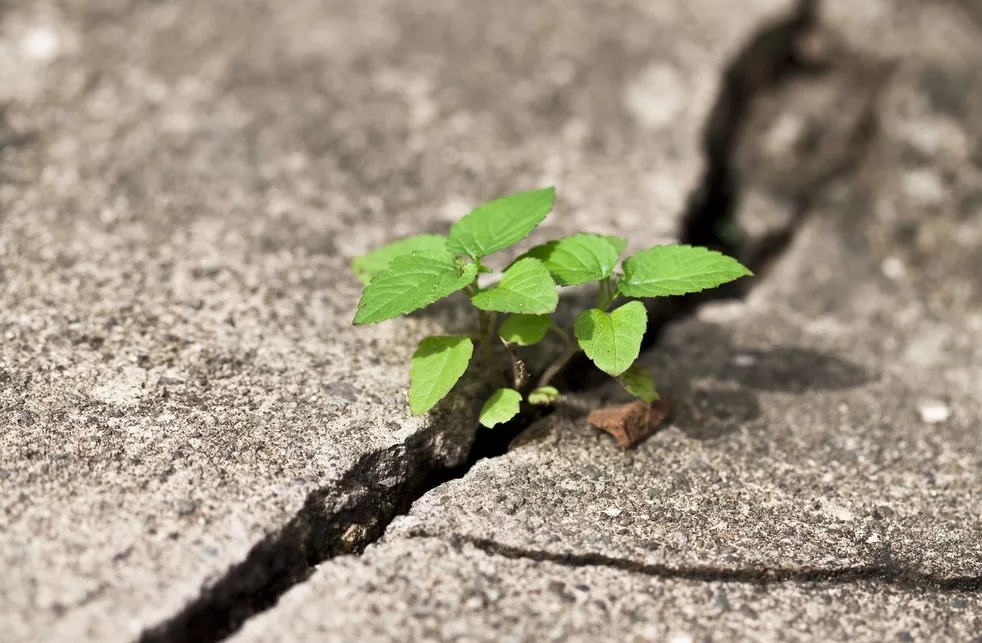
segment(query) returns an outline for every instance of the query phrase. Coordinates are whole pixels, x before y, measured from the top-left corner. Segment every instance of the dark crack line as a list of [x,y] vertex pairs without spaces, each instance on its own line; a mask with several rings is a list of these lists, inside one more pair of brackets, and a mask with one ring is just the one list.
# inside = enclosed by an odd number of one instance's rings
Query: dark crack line
[[369,544],[377,540],[394,517],[407,511],[412,501],[420,495],[419,486],[432,470],[448,466],[435,460],[434,432],[413,435],[407,442],[364,455],[337,483],[314,490],[307,497],[301,510],[283,527],[254,546],[244,560],[227,571],[217,583],[205,589],[178,614],[147,630],[138,639],[140,643],[211,643],[223,640],[238,630],[247,619],[270,608],[291,587],[307,579],[316,565],[339,555],[358,554]]
[[796,568],[766,567],[722,568],[707,566],[675,566],[645,563],[594,552],[576,553],[552,552],[507,545],[491,539],[455,534],[451,536],[415,531],[405,537],[412,539],[425,538],[443,540],[459,551],[463,545],[469,545],[487,554],[509,559],[551,563],[570,568],[603,568],[667,580],[685,580],[716,583],[742,583],[759,585],[821,583],[846,585],[864,583],[888,585],[911,591],[928,591],[950,593],[982,593],[982,576],[941,576],[904,568],[896,565],[864,565],[831,569],[807,567]]

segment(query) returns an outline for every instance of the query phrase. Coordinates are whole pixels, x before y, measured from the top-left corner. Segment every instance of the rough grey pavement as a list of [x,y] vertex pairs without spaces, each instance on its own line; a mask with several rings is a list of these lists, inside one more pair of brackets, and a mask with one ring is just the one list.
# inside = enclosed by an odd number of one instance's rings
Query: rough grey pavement
[[982,596],[953,596],[927,590],[910,590],[864,580],[852,582],[792,582],[763,586],[749,578],[742,581],[699,578],[677,578],[629,572],[598,564],[578,566],[489,553],[471,545],[427,538],[393,541],[369,548],[362,557],[341,557],[319,569],[312,582],[299,585],[285,595],[275,611],[253,619],[231,640],[269,643],[293,641],[478,641],[516,643],[538,641],[590,642],[603,641],[689,643],[712,641],[882,641],[939,640],[972,641],[982,625]]
[[[362,558],[327,561],[307,582],[287,593],[276,608],[251,620],[233,641],[356,640],[367,626],[366,640],[885,641],[982,641],[982,520],[978,500],[982,495],[982,129],[982,22],[969,4],[894,2],[827,4],[826,35],[812,45],[826,64],[760,100],[731,159],[742,186],[738,216],[749,227],[776,218],[799,223],[787,253],[761,275],[747,301],[705,305],[696,317],[669,328],[645,362],[681,406],[670,426],[627,454],[571,411],[558,411],[548,435],[495,459],[480,461],[463,477],[425,494]],[[580,397],[592,403],[625,399],[612,387]]]
[[0,334],[0,641],[126,641],[206,601],[235,615],[239,598],[305,574],[307,562],[354,550],[372,538],[430,468],[459,463],[474,437],[472,395],[455,396],[432,417],[412,418],[406,406],[407,360],[417,339],[430,331],[462,328],[461,307],[450,303],[425,316],[362,330],[349,327],[360,286],[346,271],[351,256],[417,231],[441,232],[473,205],[498,194],[553,183],[561,204],[537,238],[583,229],[629,236],[634,249],[673,238],[688,195],[699,183],[703,164],[700,136],[728,60],[753,30],[788,7],[784,0],[756,0],[739,6],[719,0],[674,4],[633,1],[522,2],[236,1],[41,0],[0,2]]

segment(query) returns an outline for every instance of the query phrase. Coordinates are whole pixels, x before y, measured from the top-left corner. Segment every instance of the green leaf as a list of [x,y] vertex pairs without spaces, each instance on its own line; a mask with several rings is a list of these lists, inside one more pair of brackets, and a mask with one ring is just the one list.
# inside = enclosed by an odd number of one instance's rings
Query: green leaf
[[508,388],[500,388],[484,403],[479,416],[480,425],[490,428],[501,423],[506,422],[518,414],[522,397],[518,391]]
[[636,397],[649,404],[659,399],[659,395],[648,370],[635,363],[626,371],[619,376],[618,380],[627,391]]
[[577,234],[532,248],[525,255],[542,260],[558,284],[565,286],[581,285],[610,277],[618,260],[618,251],[609,241],[599,235],[587,234]]
[[453,225],[448,238],[448,249],[452,252],[467,255],[476,261],[488,255],[506,248],[525,238],[545,217],[553,207],[554,199],[554,188],[547,188],[514,194],[497,199],[477,208]]
[[423,234],[402,239],[375,250],[363,256],[355,258],[352,263],[352,269],[358,279],[367,284],[376,275],[389,267],[393,260],[400,256],[411,254],[420,251],[446,251],[447,241],[445,237],[437,235]]
[[473,304],[479,309],[511,313],[534,314],[545,314],[555,311],[558,301],[558,293],[548,270],[542,262],[533,258],[525,258],[516,262],[504,272],[500,281],[496,286],[479,292],[472,297]]
[[559,396],[559,392],[555,387],[549,386],[535,388],[527,395],[528,402],[534,405],[549,405],[555,402]]
[[381,272],[373,278],[363,292],[354,321],[355,324],[377,323],[424,307],[465,287],[473,281],[477,272],[477,264],[466,264],[460,259],[445,251],[423,251],[395,258],[388,269]]
[[604,235],[603,238],[614,247],[618,255],[622,253],[627,246],[627,240],[615,235]]
[[752,272],[734,259],[721,253],[704,248],[684,245],[657,246],[628,258],[624,263],[624,274],[618,285],[619,291],[628,297],[652,297],[687,294],[713,288],[744,276],[751,276]]
[[574,323],[574,331],[580,346],[591,360],[603,371],[616,377],[628,369],[638,356],[642,338],[646,329],[647,317],[644,305],[637,301],[632,301],[610,313],[595,308],[587,310],[578,315]]
[[508,317],[499,329],[499,336],[507,342],[523,346],[533,345],[541,341],[547,333],[552,323],[550,317],[546,315],[530,315],[516,314]]
[[411,359],[411,383],[409,393],[411,413],[421,414],[430,410],[438,402],[447,395],[466,370],[473,352],[473,342],[469,337],[445,336],[435,336],[422,339]]

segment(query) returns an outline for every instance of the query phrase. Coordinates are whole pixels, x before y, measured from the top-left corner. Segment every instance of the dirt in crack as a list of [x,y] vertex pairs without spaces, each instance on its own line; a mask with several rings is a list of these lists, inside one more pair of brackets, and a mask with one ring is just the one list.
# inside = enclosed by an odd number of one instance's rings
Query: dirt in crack
[[[254,547],[247,557],[176,616],[145,632],[139,640],[146,643],[177,642],[210,643],[222,640],[239,629],[247,619],[271,607],[286,590],[307,578],[314,566],[341,554],[356,554],[380,537],[390,522],[433,487],[464,476],[477,461],[504,455],[513,439],[544,413],[536,410],[502,426],[479,431],[464,463],[450,469],[431,460],[436,449],[421,436],[394,448],[364,457],[338,485],[312,493],[299,513],[287,526]],[[702,295],[657,300],[649,308],[649,323],[644,348],[652,348],[664,327],[688,316],[702,304],[717,298],[742,298],[791,241],[807,209],[806,200],[799,201],[787,227],[761,239],[747,240],[738,231],[735,214],[739,202],[740,182],[734,167],[734,154],[755,102],[765,93],[813,68],[801,55],[801,42],[817,24],[817,0],[801,0],[790,17],[760,29],[728,66],[703,136],[706,171],[684,214],[680,242],[713,248],[738,257],[759,277]],[[570,363],[558,384],[570,391],[582,390],[601,382],[598,372],[586,360]],[[401,479],[394,485],[379,481]]]

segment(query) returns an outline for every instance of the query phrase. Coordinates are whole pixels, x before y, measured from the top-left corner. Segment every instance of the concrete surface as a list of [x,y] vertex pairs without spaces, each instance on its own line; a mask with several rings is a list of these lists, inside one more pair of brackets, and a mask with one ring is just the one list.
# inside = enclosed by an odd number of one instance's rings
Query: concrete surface
[[297,586],[281,599],[276,620],[260,614],[231,639],[237,643],[393,641],[590,642],[594,641],[696,643],[739,641],[975,641],[982,625],[982,598],[977,594],[961,597],[939,592],[886,587],[874,582],[785,582],[766,584],[751,581],[671,578],[597,565],[580,566],[490,554],[467,544],[455,544],[437,539],[412,539],[371,546],[361,558],[343,557],[323,565],[312,582]]
[[[558,440],[477,464],[467,475],[420,499],[409,516],[392,524],[389,535],[463,536],[530,550],[578,554],[594,552],[646,564],[724,568],[846,569],[871,566],[925,582],[960,579],[982,583],[982,518],[975,509],[982,486],[982,244],[982,213],[975,202],[982,172],[941,136],[976,147],[982,139],[982,125],[974,115],[947,120],[932,107],[922,71],[934,58],[937,45],[935,26],[918,13],[897,15],[896,22],[909,31],[904,50],[877,103],[878,131],[860,168],[825,192],[791,247],[747,302],[704,307],[697,319],[672,328],[646,361],[664,390],[681,398],[682,410],[671,427],[626,456],[613,448],[608,438],[581,425],[559,428]],[[945,39],[982,56],[982,38],[960,37],[963,30],[979,35],[978,26],[950,14]],[[982,86],[951,81],[936,67],[931,83],[961,92],[953,98],[967,106],[982,98]],[[913,154],[910,139],[935,140],[933,153]],[[608,399],[620,399],[612,386]]]
[[[346,269],[351,256],[419,230],[440,233],[473,205],[504,192],[555,182],[562,201],[538,238],[580,229],[627,235],[635,249],[669,239],[702,167],[699,137],[728,57],[761,21],[788,6],[783,0],[757,0],[734,11],[730,2],[706,0],[678,5],[642,2],[423,2],[221,1],[44,0],[2,3],[0,14],[0,103],[5,106],[0,176],[0,541],[0,641],[124,641],[173,618],[203,595],[231,601],[282,574],[302,574],[305,561],[369,539],[382,516],[366,516],[366,498],[385,497],[381,515],[433,464],[455,464],[465,453],[475,428],[466,395],[454,398],[433,418],[410,418],[404,396],[412,345],[428,331],[463,328],[458,306],[365,330],[349,327],[360,287]],[[338,528],[337,515],[362,510],[339,538],[322,534]]]
[[[422,497],[360,560],[335,558],[232,640],[352,640],[360,631],[373,640],[495,640],[491,632],[517,640],[794,641],[978,641],[982,561],[982,399],[982,173],[977,155],[982,148],[982,85],[975,61],[982,59],[982,26],[958,3],[883,2],[866,4],[868,15],[843,2],[829,6],[831,68],[784,88],[759,106],[772,120],[753,116],[733,160],[742,182],[740,219],[801,221],[786,254],[763,275],[747,301],[706,305],[695,318],[671,327],[645,361],[663,389],[682,403],[674,422],[635,450],[623,454],[608,436],[588,428],[575,408],[554,415],[552,435],[487,461]],[[799,96],[825,96],[825,109],[847,111],[850,96],[861,91],[870,111],[842,126]],[[782,185],[782,171],[823,154],[835,163],[806,167],[815,174],[797,184]],[[622,400],[624,394],[614,386],[579,397],[578,404]],[[867,136],[861,149],[833,137],[856,126]]]

